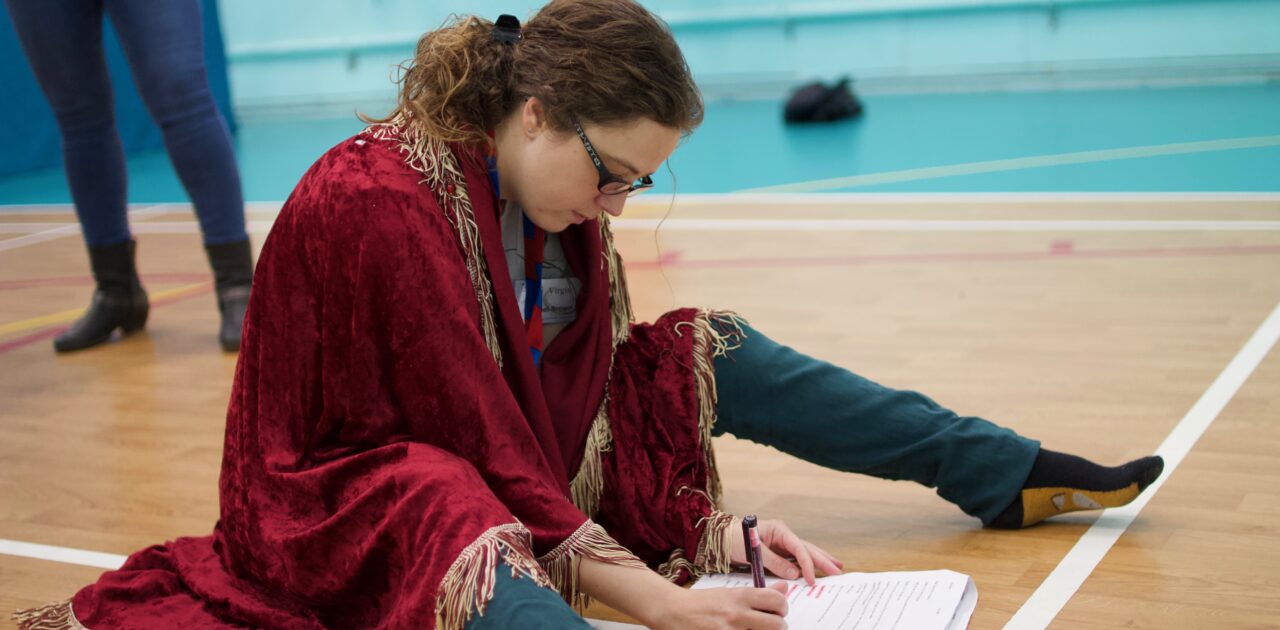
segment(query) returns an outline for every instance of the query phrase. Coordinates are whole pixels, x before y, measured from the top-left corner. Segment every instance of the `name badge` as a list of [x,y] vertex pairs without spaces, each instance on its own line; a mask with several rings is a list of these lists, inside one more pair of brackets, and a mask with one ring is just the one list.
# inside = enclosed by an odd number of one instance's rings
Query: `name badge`
[[[581,281],[575,278],[544,278],[542,282],[543,304],[542,316],[544,324],[565,324],[573,322],[576,318],[576,300],[581,288]],[[525,309],[525,279],[513,280],[513,285],[522,317]]]

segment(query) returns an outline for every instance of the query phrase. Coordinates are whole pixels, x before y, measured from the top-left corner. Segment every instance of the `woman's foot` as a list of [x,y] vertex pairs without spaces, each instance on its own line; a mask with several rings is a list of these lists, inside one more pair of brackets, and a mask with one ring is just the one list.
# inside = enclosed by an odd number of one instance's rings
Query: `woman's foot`
[[1056,515],[1075,511],[1099,509],[1122,506],[1132,501],[1162,474],[1164,462],[1160,456],[1149,456],[1115,467],[1105,467],[1076,456],[1041,449],[1028,478],[1019,494],[1007,508],[985,525],[992,528],[1015,529],[1029,526]]
[[244,319],[248,304],[253,274],[253,266],[250,242],[246,240],[205,246],[211,267],[214,273],[217,299],[221,318],[219,332],[219,342],[225,352],[235,352],[239,349]]
[[97,285],[86,313],[53,341],[55,352],[63,353],[85,349],[107,342],[117,328],[126,335],[143,328],[149,313],[149,301],[137,274],[134,260],[135,243],[131,240],[119,244],[89,247],[90,264]]

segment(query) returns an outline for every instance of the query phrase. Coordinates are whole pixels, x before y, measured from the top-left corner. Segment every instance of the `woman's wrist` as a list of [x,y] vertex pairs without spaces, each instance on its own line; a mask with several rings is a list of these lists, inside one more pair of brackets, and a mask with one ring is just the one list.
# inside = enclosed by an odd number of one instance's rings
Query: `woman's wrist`
[[730,525],[724,529],[723,537],[725,547],[728,551],[731,564],[740,565],[747,563],[742,527],[742,517],[734,516]]
[[689,607],[684,603],[689,594],[688,590],[663,579],[662,581],[665,585],[653,600],[641,606],[635,611],[628,613],[647,628],[656,628],[679,617],[681,612]]
[[584,557],[579,568],[580,583],[583,592],[611,607],[634,618],[649,627],[667,619],[672,613],[677,612],[686,591],[663,578],[650,569],[613,565]]

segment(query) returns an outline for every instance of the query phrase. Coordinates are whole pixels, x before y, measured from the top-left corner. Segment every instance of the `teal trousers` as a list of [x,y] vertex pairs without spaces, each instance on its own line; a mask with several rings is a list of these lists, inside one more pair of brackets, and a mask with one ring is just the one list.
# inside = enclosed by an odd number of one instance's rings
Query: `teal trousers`
[[940,496],[987,523],[1015,500],[1030,472],[1040,444],[981,418],[959,415],[919,393],[885,387],[835,365],[805,355],[773,341],[748,325],[742,326],[746,336],[741,347],[714,361],[719,406],[714,435],[727,433],[765,445],[828,468],[895,480],[910,480],[935,489]]
[[483,617],[474,615],[465,626],[466,630],[506,630],[518,628],[524,630],[574,630],[591,628],[554,590],[537,585],[534,581],[525,577],[513,578],[511,567],[504,561],[497,564],[493,597],[487,604]]

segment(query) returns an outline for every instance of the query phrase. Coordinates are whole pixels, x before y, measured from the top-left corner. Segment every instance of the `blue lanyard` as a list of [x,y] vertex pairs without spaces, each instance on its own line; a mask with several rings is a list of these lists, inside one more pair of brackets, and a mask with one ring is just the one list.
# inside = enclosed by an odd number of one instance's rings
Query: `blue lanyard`
[[[546,239],[544,235],[540,240],[540,230],[521,209],[522,233],[524,240],[526,261],[532,255],[535,261],[530,265],[526,262],[523,318],[526,323],[526,331],[535,367],[539,364],[542,352],[541,312],[543,307],[542,280],[543,274],[542,251],[533,251],[532,243]],[[488,173],[496,197],[501,205],[499,178],[495,158],[489,155],[487,159]],[[532,330],[535,325],[539,330]]]

